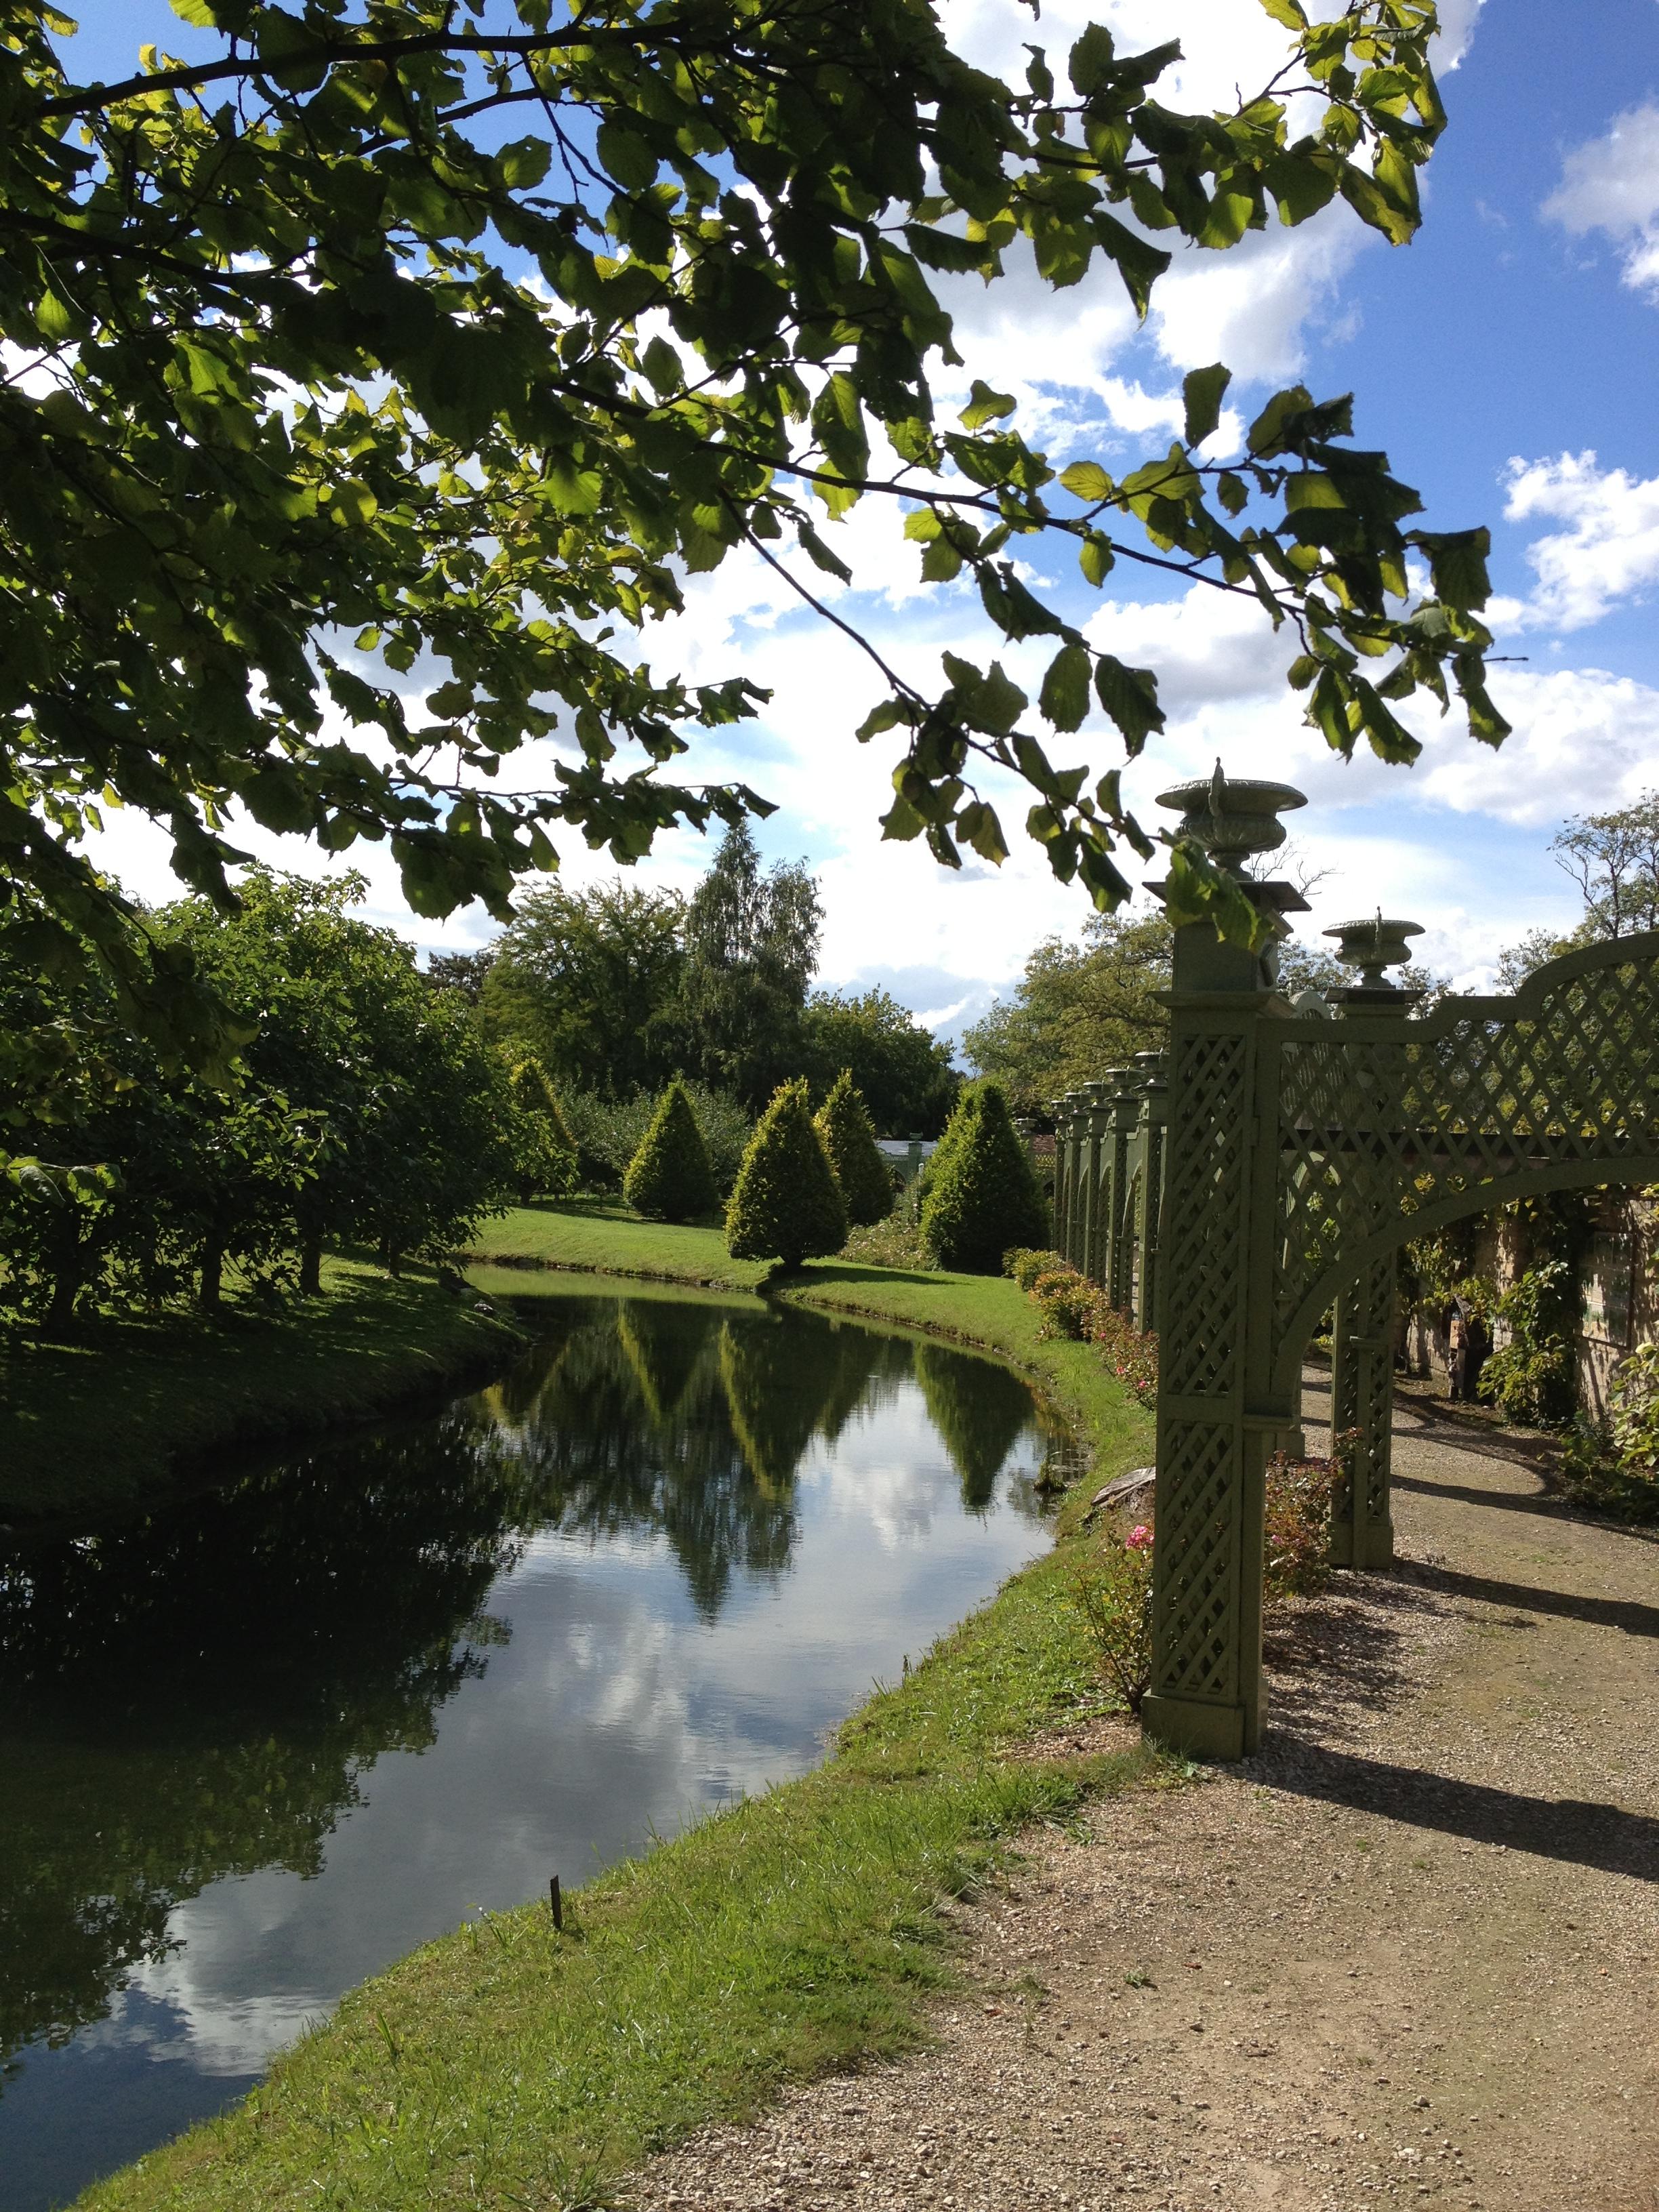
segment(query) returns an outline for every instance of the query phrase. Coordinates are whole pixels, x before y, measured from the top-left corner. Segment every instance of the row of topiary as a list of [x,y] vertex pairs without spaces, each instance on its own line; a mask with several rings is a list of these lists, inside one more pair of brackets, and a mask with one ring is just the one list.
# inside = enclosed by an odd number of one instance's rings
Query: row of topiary
[[[892,1212],[896,1194],[861,1095],[844,1069],[815,1117],[804,1079],[782,1085],[761,1119],[741,1163],[725,1216],[727,1249],[734,1258],[775,1259],[787,1267],[841,1251],[851,1227],[874,1224]],[[936,1265],[969,1272],[996,1273],[1009,1246],[1031,1243],[1046,1233],[1046,1209],[1027,1147],[1014,1127],[1000,1086],[988,1082],[964,1092],[924,1174],[919,1219],[922,1243]],[[697,1221],[715,1212],[720,1199],[695,1109],[678,1077],[667,1088],[624,1180],[624,1196],[636,1212],[670,1222]]]

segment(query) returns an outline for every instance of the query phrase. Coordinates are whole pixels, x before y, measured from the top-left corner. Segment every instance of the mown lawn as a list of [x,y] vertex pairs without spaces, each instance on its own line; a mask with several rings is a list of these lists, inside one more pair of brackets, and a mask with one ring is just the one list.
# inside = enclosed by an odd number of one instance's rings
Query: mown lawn
[[414,1393],[484,1373],[511,1358],[518,1336],[507,1322],[475,1311],[475,1296],[446,1291],[422,1270],[395,1282],[368,1263],[334,1258],[325,1261],[321,1297],[270,1309],[232,1303],[216,1322],[185,1311],[150,1319],[90,1320],[59,1338],[16,1325],[0,1329],[0,1520],[19,1528],[108,1514],[145,1504],[230,1445],[283,1437],[405,1402]]
[[[937,1335],[990,1352],[1018,1368],[1038,1387],[1100,1465],[1118,1468],[1151,1462],[1152,1417],[1103,1376],[1097,1354],[1083,1344],[1040,1337],[1041,1315],[1009,1278],[879,1268],[832,1258],[810,1262],[798,1274],[769,1279],[777,1294],[822,1310],[844,1312]],[[472,1259],[492,1268],[489,1285],[493,1292],[511,1286],[507,1272],[494,1273],[494,1263],[589,1270],[687,1283],[751,1288],[769,1279],[765,1265],[731,1261],[718,1227],[672,1225],[644,1221],[617,1202],[586,1200],[510,1210],[481,1232]]]
[[256,2212],[321,2205],[335,2212],[560,2212],[625,2202],[627,2170],[701,2123],[752,2112],[785,2081],[894,2056],[926,2039],[925,2001],[953,1974],[936,1906],[983,1883],[1030,1820],[1064,1818],[1086,1792],[1176,1784],[1193,1770],[1148,1748],[1091,1759],[1018,1756],[1033,1731],[1101,1706],[1100,1686],[1063,1589],[1069,1547],[1033,1565],[945,1639],[898,1687],[879,1692],[845,1726],[836,1753],[817,1772],[735,1808],[599,1877],[573,1899],[561,1936],[544,1900],[468,1923],[347,1996],[331,2020],[281,2058],[245,2104],[86,2193],[86,2212]]
[[[826,1765],[604,1874],[574,1897],[561,1935],[544,1900],[469,1922],[348,1995],[331,2018],[283,2057],[246,2102],[88,2191],[86,2212],[264,2212],[322,2206],[337,2212],[566,2212],[625,2202],[628,2170],[700,2124],[755,2111],[783,2081],[893,2056],[926,2039],[926,2001],[954,1972],[937,1905],[987,1880],[1031,1820],[1064,1818],[1086,1792],[1174,1784],[1192,1770],[1148,1749],[1097,1758],[1032,1756],[1033,1736],[1106,1703],[1079,1619],[1064,1594],[1079,1540],[1068,1536],[939,1643],[900,1686],[880,1691],[849,1720]],[[982,1347],[1027,1372],[1091,1448],[1101,1479],[1149,1456],[1150,1421],[1082,1346],[1040,1340],[1036,1311],[1011,1281],[823,1262],[774,1288],[793,1299]],[[472,1279],[494,1299],[530,1288],[527,1265],[654,1278],[684,1285],[750,1290],[764,1271],[732,1267],[714,1230],[650,1225],[613,1208],[586,1205],[515,1211],[482,1237]]]

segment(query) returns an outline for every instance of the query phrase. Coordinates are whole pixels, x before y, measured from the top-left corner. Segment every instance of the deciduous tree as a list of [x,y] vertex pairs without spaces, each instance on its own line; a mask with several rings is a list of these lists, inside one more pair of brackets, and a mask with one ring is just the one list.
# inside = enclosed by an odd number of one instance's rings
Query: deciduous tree
[[[185,884],[228,904],[234,812],[335,849],[386,839],[416,910],[436,915],[475,897],[504,917],[515,877],[552,866],[561,831],[631,860],[663,826],[764,809],[747,787],[672,771],[697,733],[753,713],[761,695],[738,671],[702,684],[643,662],[634,634],[683,604],[681,580],[746,546],[816,606],[815,574],[853,573],[821,526],[872,495],[901,507],[928,581],[969,577],[996,638],[1043,641],[1048,662],[1034,702],[993,658],[948,653],[932,683],[868,656],[880,693],[857,735],[892,743],[895,794],[884,834],[1000,861],[1006,832],[976,777],[999,763],[1030,787],[1030,834],[1104,907],[1127,894],[1116,849],[1149,850],[1109,769],[1073,738],[1097,705],[1133,757],[1164,725],[1154,672],[1125,665],[1024,581],[1033,538],[1067,543],[1091,586],[1133,562],[1249,598],[1300,635],[1290,676],[1331,745],[1407,761],[1419,749],[1395,708],[1456,687],[1477,738],[1505,733],[1483,682],[1486,533],[1407,528],[1421,501],[1351,434],[1351,400],[1289,386],[1256,413],[1237,458],[1208,459],[1229,377],[1220,362],[1188,375],[1181,437],[1127,472],[1035,448],[981,380],[953,419],[935,406],[934,380],[958,362],[939,278],[999,277],[1012,251],[1060,288],[1104,268],[1143,314],[1178,242],[1224,252],[1272,221],[1298,224],[1338,198],[1393,243],[1419,227],[1419,174],[1445,121],[1427,55],[1436,19],[1428,0],[1360,0],[1312,22],[1298,0],[1263,0],[1285,30],[1285,65],[1227,112],[1180,114],[1156,96],[1179,46],[1127,53],[1098,25],[1006,83],[963,58],[923,0],[732,8],[728,0],[605,0],[556,19],[544,0],[178,0],[209,41],[191,59],[148,51],[125,77],[78,82],[55,9],[17,0],[0,28],[0,327],[17,366],[0,392],[0,864],[42,961],[94,946],[118,982],[123,1012],[204,1063],[223,1043],[222,1014],[142,932],[78,848],[101,807],[119,801],[162,823]],[[1168,870],[1177,908],[1253,926],[1237,890],[1182,845]],[[541,739],[557,749],[552,775],[496,780],[502,760]]]

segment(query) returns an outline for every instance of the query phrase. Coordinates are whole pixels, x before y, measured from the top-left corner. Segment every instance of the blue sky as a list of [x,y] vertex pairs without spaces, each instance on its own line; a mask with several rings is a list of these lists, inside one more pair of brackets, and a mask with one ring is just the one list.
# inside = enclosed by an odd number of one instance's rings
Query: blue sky
[[[1427,963],[1478,988],[1500,946],[1534,927],[1570,921],[1574,898],[1547,850],[1562,819],[1659,786],[1659,661],[1652,599],[1659,568],[1659,0],[1443,0],[1443,76],[1450,126],[1429,173],[1426,226],[1410,248],[1390,252],[1338,207],[1300,230],[1253,238],[1232,255],[1183,254],[1138,332],[1109,271],[1059,297],[1019,270],[990,292],[966,283],[951,300],[969,373],[1017,392],[1056,463],[1095,453],[1115,467],[1169,442],[1184,369],[1218,357],[1233,362],[1243,420],[1276,385],[1299,376],[1322,395],[1352,388],[1359,441],[1381,446],[1427,499],[1431,527],[1492,525],[1500,652],[1521,655],[1495,686],[1516,734],[1496,756],[1427,719],[1424,760],[1409,772],[1326,756],[1279,678],[1286,651],[1249,612],[1120,566],[1105,599],[1064,580],[1059,560],[1030,556],[1103,643],[1161,673],[1171,731],[1129,781],[1137,804],[1220,755],[1235,773],[1276,774],[1310,793],[1296,830],[1308,862],[1329,872],[1314,894],[1316,927],[1380,904],[1425,922]],[[1081,896],[1051,884],[1036,853],[948,879],[917,850],[875,844],[890,760],[850,741],[872,686],[855,655],[790,603],[763,571],[733,564],[695,584],[686,617],[645,641],[653,659],[706,678],[742,667],[775,690],[763,724],[705,754],[705,773],[740,773],[780,802],[763,844],[818,867],[828,905],[823,980],[839,985],[881,981],[951,1034],[1012,981],[1036,939],[1081,925]],[[1164,94],[1174,104],[1218,105],[1269,71],[1281,35],[1251,0],[1048,0],[1037,28],[1015,0],[954,0],[948,20],[976,60],[1008,67],[1033,35],[1060,54],[1091,13],[1138,46],[1180,33],[1189,58]],[[868,587],[840,605],[925,679],[942,645],[985,656],[989,645],[967,594],[921,590],[894,518],[860,509],[842,533]],[[82,7],[86,74],[114,74],[144,35],[189,52],[195,38],[153,0],[101,0]],[[154,846],[130,823],[115,834],[111,854],[139,887],[165,895]],[[671,838],[645,872],[684,884],[704,860],[699,839]],[[377,867],[374,910],[430,943]],[[1074,757],[1104,768],[1121,757],[1109,730],[1085,728]],[[491,926],[474,913],[446,926],[447,943],[483,942]],[[321,867],[290,845],[273,858]],[[578,852],[576,878],[604,869]]]

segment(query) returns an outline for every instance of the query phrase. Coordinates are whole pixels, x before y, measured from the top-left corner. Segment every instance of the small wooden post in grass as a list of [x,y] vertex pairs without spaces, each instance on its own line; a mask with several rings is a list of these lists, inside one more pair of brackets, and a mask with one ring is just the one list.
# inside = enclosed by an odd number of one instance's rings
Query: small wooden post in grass
[[551,1876],[550,1883],[550,1905],[556,1930],[562,1931],[563,1924],[563,1911],[559,1876],[556,1874]]

